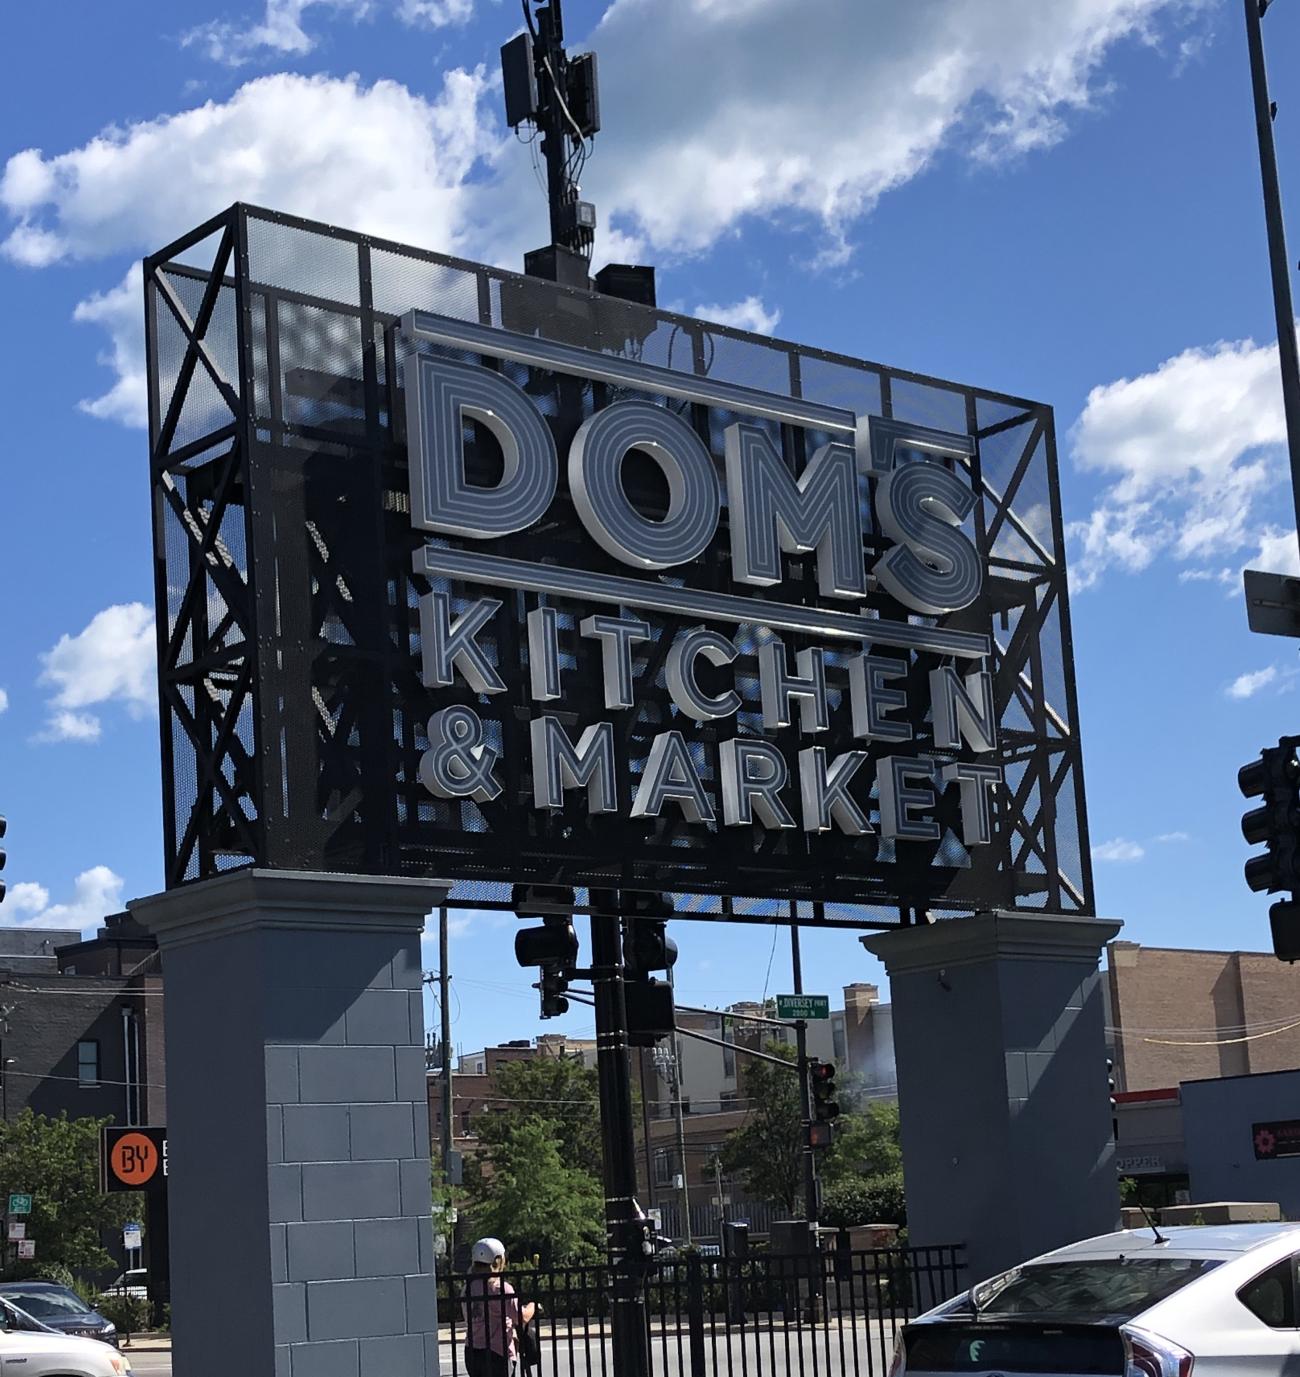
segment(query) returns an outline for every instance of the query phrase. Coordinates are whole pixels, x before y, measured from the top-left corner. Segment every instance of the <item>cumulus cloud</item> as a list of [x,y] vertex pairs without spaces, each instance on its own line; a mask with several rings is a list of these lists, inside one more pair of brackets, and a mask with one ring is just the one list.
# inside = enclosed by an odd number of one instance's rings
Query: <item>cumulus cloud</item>
[[781,319],[781,309],[768,310],[759,296],[751,295],[731,305],[703,304],[697,306],[693,313],[696,317],[721,325],[767,335],[772,335]]
[[1129,863],[1141,860],[1145,855],[1145,848],[1138,842],[1123,838],[1116,838],[1093,846],[1091,850],[1092,857],[1095,861],[1104,862]]
[[1158,843],[1163,844],[1176,844],[1185,843],[1191,840],[1190,834],[1184,831],[1177,830],[1157,835],[1154,840]]
[[[612,0],[590,38],[602,64],[604,125],[583,183],[602,210],[601,253],[631,259],[650,251],[662,259],[707,249],[753,218],[793,218],[819,233],[814,258],[843,256],[855,220],[947,149],[978,164],[1022,155],[1063,138],[1071,115],[1097,102],[1106,56],[1123,40],[1158,42],[1208,13],[1209,0],[935,0],[923,6],[832,0],[800,7],[772,0]],[[427,100],[397,83],[278,74],[249,81],[226,100],[105,131],[63,153],[26,149],[10,158],[0,179],[0,206],[12,219],[0,253],[29,266],[153,250],[238,198],[426,247],[512,264],[544,220],[528,157],[503,133],[486,71],[448,71],[441,92]],[[117,385],[87,406],[95,413],[135,423],[141,418],[139,325],[130,323],[130,282],[83,302],[79,317],[107,328]],[[262,47],[294,55],[312,42],[307,13],[369,12],[380,0],[268,0],[258,31]],[[383,0],[403,22],[437,25],[466,17],[471,0]]]
[[132,716],[141,717],[155,707],[154,655],[155,651],[153,612],[139,602],[112,606],[96,614],[82,631],[74,636],[64,634],[51,650],[41,656],[43,667],[39,682],[52,688],[49,720],[40,740],[96,740],[103,727],[97,714],[80,710],[111,702],[122,702]]
[[[187,32],[182,39],[182,45],[197,48],[213,60],[236,67],[263,55],[302,55],[311,51],[318,41],[304,24],[309,11],[315,10],[361,18],[371,15],[375,7],[370,0],[267,0],[261,20],[238,23],[212,21]],[[472,13],[473,0],[396,0],[395,13],[404,24],[437,28],[467,21]]]
[[74,880],[72,897],[65,902],[50,904],[50,892],[42,885],[32,882],[20,882],[9,890],[4,907],[4,914],[9,926],[65,927],[82,929],[99,923],[105,916],[121,910],[124,880],[105,865],[97,865],[79,874]]
[[115,384],[101,397],[81,401],[81,409],[98,418],[114,420],[143,429],[148,423],[145,355],[143,329],[143,272],[139,262],[132,265],[119,285],[105,293],[94,295],[78,304],[74,312],[74,320],[99,325],[108,333],[110,348],[100,356],[100,362],[111,368],[116,376]]
[[1268,666],[1260,670],[1244,673],[1231,682],[1225,689],[1225,695],[1232,699],[1243,700],[1250,698],[1275,681],[1277,677],[1277,670],[1275,666]]
[[0,687],[0,713],[7,711],[9,704],[9,699],[7,691]]
[[1094,388],[1071,435],[1075,460],[1081,467],[1103,475],[1110,481],[1090,516],[1069,526],[1076,552],[1072,573],[1077,587],[1094,585],[1108,569],[1139,573],[1162,554],[1191,565],[1181,577],[1239,582],[1238,572],[1221,563],[1255,547],[1261,568],[1298,567],[1294,536],[1262,521],[1260,496],[1282,476],[1278,450],[1286,439],[1277,347],[1246,340],[1190,349],[1160,364],[1154,371]]

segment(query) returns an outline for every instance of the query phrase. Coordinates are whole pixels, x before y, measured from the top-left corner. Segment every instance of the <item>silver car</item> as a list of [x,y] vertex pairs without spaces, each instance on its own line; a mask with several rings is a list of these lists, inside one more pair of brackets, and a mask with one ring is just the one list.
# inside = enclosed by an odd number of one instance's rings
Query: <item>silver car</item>
[[889,1377],[927,1377],[958,1373],[982,1377],[1192,1377],[1299,1377],[1300,1361],[1300,1224],[1244,1224],[1219,1227],[1172,1227],[1111,1233],[1047,1253],[979,1285],[907,1325],[899,1339]]

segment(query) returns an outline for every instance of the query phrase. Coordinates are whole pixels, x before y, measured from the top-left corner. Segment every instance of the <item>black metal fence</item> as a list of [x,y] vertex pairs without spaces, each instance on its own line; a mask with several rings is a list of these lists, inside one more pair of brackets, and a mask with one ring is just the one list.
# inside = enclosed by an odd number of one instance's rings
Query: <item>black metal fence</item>
[[[746,1259],[689,1255],[656,1262],[646,1289],[652,1374],[665,1377],[887,1377],[898,1330],[909,1319],[956,1295],[966,1284],[960,1246],[852,1252],[837,1250],[813,1256],[754,1255]],[[514,1333],[519,1306],[536,1305],[537,1366],[531,1370],[545,1377],[618,1377],[611,1349],[611,1305],[614,1288],[610,1268],[601,1266],[505,1273],[509,1293],[483,1275],[448,1274],[439,1278],[441,1372],[457,1377],[479,1368],[467,1366],[467,1343],[501,1349],[501,1335]]]

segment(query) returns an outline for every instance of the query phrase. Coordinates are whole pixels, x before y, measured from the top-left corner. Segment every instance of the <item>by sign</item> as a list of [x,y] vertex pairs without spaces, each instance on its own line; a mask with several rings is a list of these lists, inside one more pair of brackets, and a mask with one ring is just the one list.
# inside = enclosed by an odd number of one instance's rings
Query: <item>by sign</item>
[[114,1192],[165,1189],[168,1165],[166,1129],[161,1127],[119,1127],[107,1126],[101,1132],[101,1189],[106,1192]]
[[26,1215],[32,1212],[33,1197],[30,1193],[10,1193],[8,1200],[8,1215]]
[[821,995],[776,995],[777,1018],[791,1020],[824,1020],[830,1017],[830,1003],[829,996]]

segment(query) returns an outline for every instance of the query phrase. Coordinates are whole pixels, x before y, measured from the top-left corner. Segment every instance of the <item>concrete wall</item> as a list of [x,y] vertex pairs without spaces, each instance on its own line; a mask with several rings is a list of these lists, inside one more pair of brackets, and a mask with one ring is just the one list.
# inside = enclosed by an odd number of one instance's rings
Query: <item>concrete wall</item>
[[1278,1201],[1287,1219],[1300,1219],[1300,1157],[1256,1160],[1253,1139],[1253,1124],[1300,1119],[1300,1069],[1235,1078],[1189,1082],[1182,1086],[1183,1125],[1193,1203],[1224,1201]]

